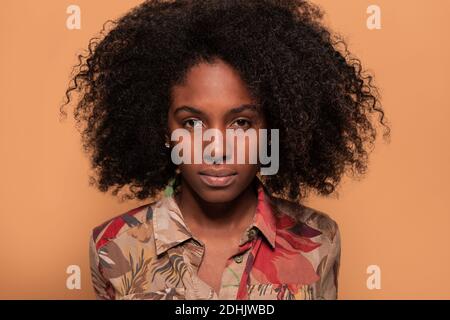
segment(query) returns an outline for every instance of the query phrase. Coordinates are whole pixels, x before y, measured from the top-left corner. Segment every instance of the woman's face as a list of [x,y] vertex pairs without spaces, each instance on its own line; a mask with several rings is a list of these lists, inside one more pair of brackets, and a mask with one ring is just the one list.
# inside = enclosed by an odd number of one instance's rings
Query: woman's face
[[[249,162],[251,150],[249,140],[245,139],[243,152],[245,153],[245,164],[237,163],[237,140],[230,146],[231,141],[226,139],[226,129],[241,129],[247,132],[265,127],[265,120],[263,116],[238,73],[230,66],[221,60],[217,60],[215,64],[200,63],[191,68],[188,72],[184,83],[173,87],[171,93],[172,102],[168,114],[168,126],[170,134],[176,129],[185,129],[189,133],[188,137],[191,141],[191,164],[184,163],[179,166],[184,184],[198,195],[203,200],[210,203],[222,203],[232,201],[244,191],[254,179],[259,165]],[[196,145],[194,141],[194,130],[199,128],[205,129],[215,129],[222,134],[222,143],[217,143],[214,138]],[[201,147],[201,155],[208,145],[214,160],[221,159],[221,164],[205,161],[202,156],[200,163],[194,163],[194,154]],[[226,163],[230,158],[233,153],[235,160],[231,163]],[[172,145],[176,145],[178,141],[171,141]]]

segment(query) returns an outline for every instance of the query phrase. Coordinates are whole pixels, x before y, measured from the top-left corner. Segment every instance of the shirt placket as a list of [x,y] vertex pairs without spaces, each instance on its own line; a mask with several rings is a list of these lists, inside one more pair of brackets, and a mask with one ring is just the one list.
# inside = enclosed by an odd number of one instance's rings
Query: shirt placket
[[229,258],[222,277],[221,285],[221,289],[216,298],[226,300],[231,299],[235,300],[244,275],[246,267],[248,263],[249,254],[252,250],[258,238],[258,230],[253,226],[247,229],[241,241],[238,252]]
[[220,291],[216,292],[208,284],[198,277],[198,270],[202,261],[205,249],[203,244],[198,240],[194,238],[191,239],[191,245],[195,245],[197,248],[197,254],[193,254],[190,250],[186,251],[187,255],[189,274],[191,279],[189,280],[191,288],[188,289],[193,293],[187,295],[191,297],[194,293],[193,299],[202,299],[223,300],[236,299],[240,284],[242,280],[249,255],[249,254],[257,240],[258,230],[252,226],[247,229],[242,238],[240,243],[238,252],[229,257],[222,274]]

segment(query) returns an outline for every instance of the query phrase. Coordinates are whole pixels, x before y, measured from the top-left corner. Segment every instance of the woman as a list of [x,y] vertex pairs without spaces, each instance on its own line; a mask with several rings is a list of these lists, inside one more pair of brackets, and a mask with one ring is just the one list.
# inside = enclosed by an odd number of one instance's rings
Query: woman
[[[203,0],[153,1],[145,2],[114,22],[114,26],[103,38],[90,42],[88,56],[82,56],[72,83],[66,93],[69,103],[71,91],[77,90],[82,94],[74,113],[79,124],[83,124],[84,148],[92,153],[92,164],[98,176],[92,179],[103,192],[114,186],[114,196],[125,186],[130,186],[124,197],[150,201],[99,225],[93,230],[90,245],[90,256],[93,285],[98,299],[337,299],[340,258],[340,235],[337,223],[327,214],[301,204],[311,189],[324,196],[333,193],[346,169],[361,174],[366,170],[368,150],[375,140],[376,132],[371,115],[380,114],[379,122],[388,129],[371,76],[364,76],[359,60],[351,56],[342,40],[332,34],[321,24],[322,12],[317,6],[302,0]],[[242,131],[272,129],[278,130],[279,167],[274,175],[261,175],[261,159],[254,163],[249,162],[251,142],[245,144],[245,163],[224,162],[230,155],[238,156],[237,146],[224,148],[230,144],[213,144],[213,161],[175,163],[172,153],[178,142],[194,140],[196,129],[215,129],[221,132],[231,129]],[[189,133],[181,140],[173,140],[173,132],[180,129]],[[204,151],[206,143],[192,144],[192,152]]]

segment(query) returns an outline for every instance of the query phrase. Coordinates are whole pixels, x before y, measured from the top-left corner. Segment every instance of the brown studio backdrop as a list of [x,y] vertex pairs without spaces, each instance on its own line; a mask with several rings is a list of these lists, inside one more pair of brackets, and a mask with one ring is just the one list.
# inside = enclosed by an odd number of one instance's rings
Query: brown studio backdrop
[[[415,1],[316,0],[326,11],[326,21],[335,30],[345,35],[351,51],[361,58],[365,67],[374,73],[383,97],[383,103],[393,129],[391,145],[378,142],[371,159],[369,172],[361,182],[345,178],[337,197],[326,198],[312,197],[305,203],[331,215],[340,225],[342,236],[342,258],[339,283],[339,299],[432,299],[450,299],[450,214],[448,206],[450,169],[449,127],[450,107],[448,98],[450,62],[448,35],[450,24],[446,14],[450,9],[450,2],[445,0]],[[72,64],[76,64],[76,55],[99,30],[106,20],[117,17],[141,1],[136,0],[94,1],[78,0],[82,15],[82,29],[71,31],[65,28],[66,9],[74,1],[21,1],[5,0],[0,11],[0,165],[2,182],[0,186],[0,233],[1,237],[0,298],[93,299],[88,263],[88,239],[91,228],[111,217],[138,205],[143,202],[119,203],[115,198],[88,187],[89,162],[82,151],[79,136],[70,117],[63,123],[58,122],[58,106],[62,102]],[[382,8],[382,30],[368,30],[366,26],[366,8],[373,3]],[[81,290],[67,290],[66,285],[66,267],[73,264],[81,267],[82,283]],[[366,267],[377,264],[381,269],[381,290],[369,290],[366,286]]]

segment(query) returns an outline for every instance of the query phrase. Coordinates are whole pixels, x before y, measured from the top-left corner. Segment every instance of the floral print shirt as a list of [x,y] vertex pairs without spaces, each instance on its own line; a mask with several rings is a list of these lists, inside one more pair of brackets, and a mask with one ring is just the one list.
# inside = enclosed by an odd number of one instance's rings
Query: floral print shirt
[[90,263],[92,282],[97,299],[231,299],[268,300],[279,299],[283,300],[294,299],[337,299],[338,287],[338,274],[340,262],[340,236],[338,226],[334,220],[324,213],[308,207],[270,196],[261,184],[258,187],[258,205],[252,222],[241,237],[238,251],[229,258],[222,274],[220,292],[216,292],[205,282],[197,276],[197,271],[201,263],[205,248],[201,242],[193,236],[183,220],[183,216],[172,194],[165,195],[157,201],[135,208],[112,219],[95,228],[92,232],[90,242]]

